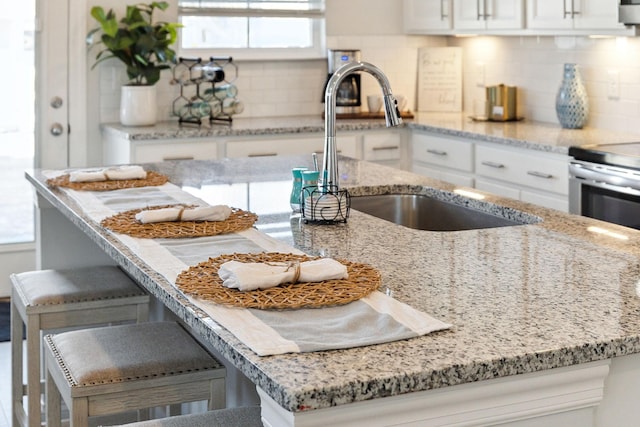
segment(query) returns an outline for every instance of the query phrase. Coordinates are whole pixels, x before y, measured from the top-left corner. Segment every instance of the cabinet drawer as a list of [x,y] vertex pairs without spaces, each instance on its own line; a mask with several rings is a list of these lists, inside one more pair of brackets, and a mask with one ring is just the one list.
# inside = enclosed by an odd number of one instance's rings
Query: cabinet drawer
[[226,156],[230,158],[245,157],[261,157],[281,155],[311,153],[315,151],[322,151],[323,143],[322,137],[317,138],[287,139],[280,138],[276,139],[255,140],[231,141],[226,142]]
[[[324,138],[320,135],[307,138],[274,138],[254,140],[226,141],[226,156],[230,158],[247,157],[257,157],[283,155],[292,155],[318,153],[323,153],[324,149]],[[340,136],[337,140],[337,150],[339,154],[351,157],[356,157],[357,153],[357,137],[348,135],[349,136]]]
[[412,139],[413,161],[417,161],[468,172],[473,172],[473,144],[463,141],[456,140],[444,137],[417,133],[413,133]]
[[371,161],[398,160],[401,158],[401,134],[384,132],[385,133],[373,134],[368,134],[364,135],[363,144],[363,156],[364,160]]
[[566,156],[549,154],[539,154],[530,150],[511,150],[479,145],[476,148],[475,170],[476,174],[501,180],[513,184],[526,186],[540,190],[563,194],[568,194],[568,160]]
[[181,160],[196,159],[200,160],[217,158],[217,143],[210,141],[196,142],[174,141],[171,143],[149,144],[141,143],[137,143],[132,147],[133,155],[131,161],[136,163],[153,162],[157,162],[169,160]]

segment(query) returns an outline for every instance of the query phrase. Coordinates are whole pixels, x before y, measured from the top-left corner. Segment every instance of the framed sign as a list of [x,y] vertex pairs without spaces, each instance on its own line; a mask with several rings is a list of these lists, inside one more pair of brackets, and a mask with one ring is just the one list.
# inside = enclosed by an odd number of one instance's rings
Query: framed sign
[[418,54],[418,111],[429,112],[462,112],[462,47],[427,47],[419,49]]

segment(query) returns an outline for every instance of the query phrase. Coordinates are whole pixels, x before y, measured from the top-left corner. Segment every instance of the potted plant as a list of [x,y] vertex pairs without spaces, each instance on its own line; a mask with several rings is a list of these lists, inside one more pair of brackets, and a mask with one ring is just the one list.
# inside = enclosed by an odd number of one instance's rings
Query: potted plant
[[125,65],[129,83],[122,87],[120,119],[123,125],[153,125],[156,120],[156,93],[155,84],[159,81],[161,70],[169,68],[175,61],[176,53],[171,47],[177,39],[177,30],[181,25],[176,23],[162,22],[153,22],[154,9],[166,10],[170,4],[164,1],[147,4],[127,5],[125,17],[118,19],[112,9],[106,13],[102,7],[96,6],[91,9],[91,15],[100,25],[87,34],[88,43],[93,44],[94,35],[101,33],[100,40],[95,44],[101,44],[104,48],[97,53],[94,68],[100,63],[111,58],[117,58]]

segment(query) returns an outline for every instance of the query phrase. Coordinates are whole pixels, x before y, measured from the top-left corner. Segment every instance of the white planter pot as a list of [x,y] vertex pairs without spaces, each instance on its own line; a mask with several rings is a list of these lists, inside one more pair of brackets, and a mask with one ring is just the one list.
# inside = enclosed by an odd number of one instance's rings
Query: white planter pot
[[122,86],[121,91],[120,121],[122,125],[129,126],[148,126],[156,124],[156,112],[157,108],[156,95],[156,85],[151,86]]

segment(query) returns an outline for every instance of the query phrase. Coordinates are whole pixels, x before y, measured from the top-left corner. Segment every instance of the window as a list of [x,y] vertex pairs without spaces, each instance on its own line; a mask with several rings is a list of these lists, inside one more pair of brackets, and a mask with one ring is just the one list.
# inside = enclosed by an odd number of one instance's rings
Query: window
[[324,21],[324,0],[179,0],[179,9],[180,21],[184,26],[181,31],[179,55],[185,57],[231,56],[235,59],[267,59],[316,58],[325,56],[324,41],[325,36]]

